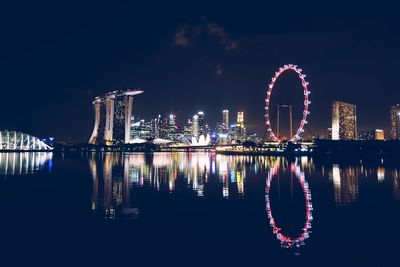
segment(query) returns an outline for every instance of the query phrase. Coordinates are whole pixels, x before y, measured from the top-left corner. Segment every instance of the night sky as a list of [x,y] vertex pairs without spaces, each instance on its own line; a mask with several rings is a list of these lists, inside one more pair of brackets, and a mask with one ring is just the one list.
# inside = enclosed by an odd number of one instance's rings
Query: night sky
[[[199,110],[204,111],[207,121],[213,128],[222,118],[222,109],[230,109],[232,121],[236,111],[245,111],[245,124],[249,131],[264,132],[264,99],[267,86],[276,70],[284,64],[297,64],[302,68],[310,84],[311,113],[306,134],[316,133],[325,134],[331,122],[330,105],[333,100],[347,101],[357,105],[359,129],[382,128],[389,137],[389,105],[400,103],[399,68],[400,56],[400,33],[399,6],[389,5],[348,4],[339,5],[337,1],[323,1],[306,5],[303,1],[276,3],[252,3],[248,1],[217,3],[202,1],[198,3],[165,1],[161,3],[145,1],[120,4],[95,2],[87,3],[54,1],[45,3],[21,2],[4,6],[0,9],[1,38],[0,81],[1,90],[0,129],[19,130],[40,137],[54,136],[61,141],[87,142],[93,128],[94,114],[91,102],[95,96],[103,94],[113,89],[141,88],[146,92],[135,99],[134,118],[150,119],[153,115],[175,113],[180,125]],[[295,76],[288,73],[279,79],[272,98],[275,103],[291,103],[299,110],[302,100],[301,86]]]

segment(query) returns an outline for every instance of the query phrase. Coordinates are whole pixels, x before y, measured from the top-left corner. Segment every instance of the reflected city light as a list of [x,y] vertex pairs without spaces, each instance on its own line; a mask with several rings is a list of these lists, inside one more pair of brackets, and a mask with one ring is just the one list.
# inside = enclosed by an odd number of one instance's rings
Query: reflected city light
[[334,188],[335,202],[338,205],[344,205],[352,203],[357,201],[359,192],[358,185],[358,177],[362,171],[359,168],[349,167],[344,169],[340,169],[339,165],[333,163],[332,168],[332,172],[330,178],[333,183]]
[[42,170],[47,171],[51,171],[52,167],[52,162],[53,152],[13,152],[11,153],[7,152],[5,153],[0,153],[0,175],[8,176],[9,175],[21,175],[32,174]]
[[133,196],[132,192],[134,187],[149,187],[161,192],[175,193],[177,181],[182,180],[187,186],[186,190],[191,190],[199,197],[205,197],[205,186],[211,179],[216,180],[221,184],[221,191],[220,196],[224,199],[245,197],[246,173],[245,165],[251,165],[254,172],[265,172],[272,162],[270,158],[264,157],[251,157],[216,155],[207,152],[187,153],[161,153],[146,154],[140,153],[129,153],[119,154],[115,153],[93,154],[90,159],[90,166],[93,179],[92,201],[91,206],[93,210],[102,211],[107,219],[114,219],[120,215],[132,214],[136,218],[139,214],[139,210],[131,202]]
[[[152,192],[158,195],[167,195],[181,194],[188,197],[203,198],[213,198],[218,197],[223,201],[246,198],[250,192],[255,192],[251,188],[267,175],[265,187],[265,207],[269,222],[273,232],[283,248],[296,248],[304,246],[311,232],[311,224],[313,220],[313,210],[310,187],[308,181],[312,177],[323,177],[330,186],[332,194],[332,198],[337,205],[345,205],[358,201],[359,181],[363,177],[368,178],[372,181],[391,182],[393,186],[393,192],[396,198],[400,200],[400,191],[398,171],[388,171],[381,167],[371,167],[360,165],[343,167],[337,164],[321,166],[315,165],[311,159],[306,157],[296,158],[292,161],[281,157],[223,155],[204,152],[190,153],[174,153],[156,152],[151,154],[135,153],[97,153],[90,156],[89,161],[93,182],[91,209],[108,219],[113,220],[121,216],[128,219],[137,219],[140,215],[141,204],[139,200],[141,192]],[[304,221],[299,221],[299,228],[288,229],[278,224],[275,217],[279,216],[279,208],[271,207],[271,189],[274,179],[278,184],[278,188],[286,186],[279,182],[280,175],[285,178],[290,176],[291,200],[287,203],[291,204],[294,196],[304,199],[304,206],[300,202],[298,207],[305,207],[304,211],[296,210],[305,213]],[[27,164],[25,160],[9,160],[21,154],[14,155],[10,153],[7,160],[3,157],[7,154],[0,155],[1,172],[19,169],[12,166],[12,162],[23,162],[23,167]],[[31,166],[32,162],[47,162],[43,156],[37,156],[26,166]],[[293,191],[293,183],[296,179],[302,191]],[[278,189],[278,194],[280,201],[283,196]],[[294,220],[301,219],[296,213]],[[393,182],[388,178],[393,176]],[[278,205],[282,208],[283,202]],[[251,185],[248,189],[245,187]]]
[[290,168],[290,173],[294,174],[299,181],[304,195],[305,203],[305,221],[300,235],[296,237],[292,237],[285,235],[284,231],[278,226],[275,219],[274,219],[270,201],[270,197],[271,183],[273,178],[278,176],[281,168],[281,161],[278,159],[277,161],[268,173],[266,181],[266,192],[265,197],[266,205],[266,209],[269,221],[274,233],[279,241],[280,241],[281,247],[286,248],[300,247],[305,245],[305,240],[309,238],[310,231],[311,227],[311,223],[313,219],[312,214],[313,209],[311,199],[311,192],[308,185],[307,181],[305,179],[305,174],[301,171],[300,167],[295,163],[291,163]]
[[378,182],[380,182],[384,181],[385,177],[385,169],[382,167],[378,167],[377,170],[377,178]]

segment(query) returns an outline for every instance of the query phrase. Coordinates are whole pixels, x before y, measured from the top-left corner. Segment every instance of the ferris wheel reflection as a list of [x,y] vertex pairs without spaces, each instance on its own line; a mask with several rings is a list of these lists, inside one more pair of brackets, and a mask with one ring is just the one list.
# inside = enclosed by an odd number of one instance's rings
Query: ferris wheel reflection
[[270,197],[271,187],[271,183],[274,178],[279,178],[279,176],[281,165],[281,161],[278,159],[274,166],[269,170],[266,181],[266,192],[265,197],[266,205],[266,209],[269,221],[269,223],[273,230],[273,234],[275,234],[277,238],[280,242],[282,248],[297,248],[305,245],[305,240],[308,239],[311,232],[311,223],[313,219],[312,212],[313,210],[311,198],[311,192],[308,184],[305,178],[305,174],[297,164],[298,163],[290,163],[290,173],[294,175],[298,180],[301,186],[304,195],[305,203],[305,221],[303,226],[301,230],[301,234],[296,236],[290,236],[283,231],[278,225],[272,211]]

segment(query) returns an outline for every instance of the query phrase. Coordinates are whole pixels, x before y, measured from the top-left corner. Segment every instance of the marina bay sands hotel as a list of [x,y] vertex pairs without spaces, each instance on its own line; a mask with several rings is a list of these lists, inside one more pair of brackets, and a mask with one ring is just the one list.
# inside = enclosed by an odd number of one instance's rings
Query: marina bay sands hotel
[[89,141],[90,144],[97,144],[114,145],[128,143],[130,142],[131,124],[131,118],[133,106],[133,97],[144,92],[140,89],[129,89],[124,91],[113,91],[108,93],[101,97],[96,97],[93,103],[95,114],[95,123],[93,131]]

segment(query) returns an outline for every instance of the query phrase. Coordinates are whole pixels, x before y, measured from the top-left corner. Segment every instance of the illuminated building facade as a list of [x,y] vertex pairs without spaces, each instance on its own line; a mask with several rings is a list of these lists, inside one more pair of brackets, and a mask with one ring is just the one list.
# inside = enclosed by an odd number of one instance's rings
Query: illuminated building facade
[[228,131],[227,130],[229,129],[229,111],[227,110],[223,110],[223,124],[224,130]]
[[391,118],[391,138],[396,140],[400,139],[400,106],[398,103],[397,105],[391,106],[390,112]]
[[187,123],[184,125],[183,132],[184,137],[186,140],[190,140],[192,136],[192,133],[193,123],[191,119],[188,119]]
[[199,118],[197,114],[195,114],[192,119],[192,136],[197,138],[199,135]]
[[383,140],[385,139],[384,135],[384,131],[380,129],[375,129],[375,133],[374,137],[375,135],[375,140]]
[[206,127],[207,129],[205,122],[204,116],[204,112],[203,111],[199,111],[197,114],[198,118],[198,135],[205,135],[207,132]]
[[361,140],[384,140],[384,131],[380,129],[371,129],[373,130],[365,131],[360,131],[358,134],[358,139]]
[[95,114],[95,123],[93,131],[89,141],[90,144],[104,144],[109,145],[125,143],[129,143],[131,138],[131,119],[133,104],[133,97],[144,92],[139,89],[130,90],[123,91],[115,91],[107,93],[104,97],[96,97],[93,103]]
[[246,130],[244,126],[244,113],[243,111],[239,111],[237,114],[237,121],[236,128],[235,139],[242,141],[244,141],[246,138]]
[[237,126],[241,128],[244,128],[244,112],[241,111],[237,113]]
[[357,128],[356,109],[356,105],[338,101],[334,101],[332,104],[332,140],[353,140],[357,139]]

